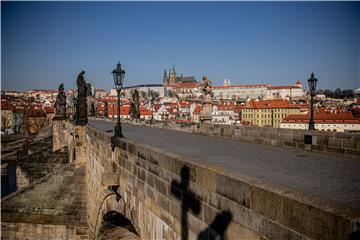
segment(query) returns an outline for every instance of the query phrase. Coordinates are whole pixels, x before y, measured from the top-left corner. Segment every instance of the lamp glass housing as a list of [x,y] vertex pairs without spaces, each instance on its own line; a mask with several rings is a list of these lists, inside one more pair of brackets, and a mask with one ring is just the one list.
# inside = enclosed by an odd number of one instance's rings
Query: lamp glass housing
[[117,68],[112,71],[113,76],[114,80],[114,85],[115,83],[116,90],[120,90],[122,88],[124,80],[125,71],[122,68],[121,70],[121,65],[118,61]]
[[317,83],[318,79],[314,77],[314,75],[312,72],[311,77],[312,78],[308,79],[308,83],[311,96],[312,95],[316,94],[315,93]]

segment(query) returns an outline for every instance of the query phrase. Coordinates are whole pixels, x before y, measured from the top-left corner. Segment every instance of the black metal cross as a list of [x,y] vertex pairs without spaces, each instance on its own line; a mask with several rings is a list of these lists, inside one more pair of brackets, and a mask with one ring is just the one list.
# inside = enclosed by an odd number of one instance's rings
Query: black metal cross
[[195,214],[199,214],[200,210],[200,201],[196,199],[196,195],[190,191],[189,190],[189,184],[190,170],[188,167],[184,166],[181,169],[181,181],[179,184],[177,181],[173,180],[171,186],[171,193],[175,195],[177,198],[181,200],[181,239],[184,240],[188,240],[187,212],[190,210]]

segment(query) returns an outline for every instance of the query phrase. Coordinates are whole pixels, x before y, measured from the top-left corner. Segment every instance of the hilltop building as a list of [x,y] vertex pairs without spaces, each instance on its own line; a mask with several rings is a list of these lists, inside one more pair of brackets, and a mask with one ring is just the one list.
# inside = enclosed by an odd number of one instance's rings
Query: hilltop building
[[[172,97],[174,94],[174,92],[179,93],[194,94],[192,93],[198,92],[198,84],[196,78],[193,76],[182,76],[184,75],[177,76],[174,65],[173,65],[169,72],[168,76],[165,68],[165,71],[164,69],[163,81],[164,89],[164,93],[165,97]],[[184,88],[184,90],[181,89]]]
[[298,80],[294,85],[286,86],[273,86],[269,84],[259,84],[243,85],[231,86],[230,79],[225,79],[224,86],[214,86],[213,89],[214,96],[214,100],[233,100],[258,99],[262,100],[283,99],[297,99],[305,97],[305,92],[302,88],[302,83]]

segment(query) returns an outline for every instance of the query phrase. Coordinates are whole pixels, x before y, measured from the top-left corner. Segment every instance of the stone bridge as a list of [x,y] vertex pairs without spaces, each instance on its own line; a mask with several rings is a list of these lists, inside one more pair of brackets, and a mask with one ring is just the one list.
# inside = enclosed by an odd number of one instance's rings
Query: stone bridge
[[[316,132],[309,147],[304,144],[304,136],[313,134],[307,131],[292,133],[278,132],[276,136],[267,129],[246,128],[240,129],[206,125],[198,126],[177,126],[178,129],[192,133],[143,126],[123,125],[125,138],[112,141],[113,122],[91,120],[88,126],[76,126],[66,120],[53,120],[53,151],[67,148],[70,164],[36,185],[7,197],[2,202],[2,239],[13,239],[19,236],[26,236],[30,239],[106,239],[106,221],[122,226],[124,239],[276,239],[357,239],[360,227],[360,162],[357,154],[360,150],[359,136],[345,134],[327,137]],[[47,198],[38,206],[52,211],[35,211],[15,210],[11,202],[22,202],[21,194],[28,194],[30,200],[41,184],[47,189],[46,182],[59,178],[60,172],[63,180],[58,189],[50,188],[50,195],[63,195],[61,208],[50,205],[57,200]],[[322,150],[319,139],[327,142]],[[243,142],[269,141],[261,144]],[[321,153],[303,150],[299,148],[312,149]],[[343,150],[336,151],[333,143]]]

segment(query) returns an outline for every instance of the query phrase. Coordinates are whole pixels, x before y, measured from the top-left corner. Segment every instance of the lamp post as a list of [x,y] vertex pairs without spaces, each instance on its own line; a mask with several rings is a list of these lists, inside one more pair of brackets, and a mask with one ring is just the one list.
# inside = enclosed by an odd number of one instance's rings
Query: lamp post
[[112,72],[114,80],[115,87],[117,92],[117,123],[115,127],[115,137],[119,137],[121,138],[123,137],[122,133],[122,129],[120,119],[120,93],[123,85],[125,72],[122,68],[121,70],[121,64],[118,62],[116,69],[115,68]]
[[312,73],[310,79],[308,79],[309,90],[310,92],[311,100],[311,112],[309,124],[309,130],[315,130],[314,115],[313,102],[313,98],[315,95],[316,86],[318,79],[314,77],[314,73]]

